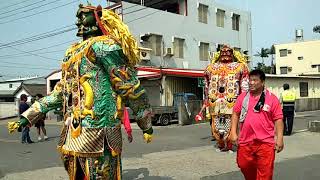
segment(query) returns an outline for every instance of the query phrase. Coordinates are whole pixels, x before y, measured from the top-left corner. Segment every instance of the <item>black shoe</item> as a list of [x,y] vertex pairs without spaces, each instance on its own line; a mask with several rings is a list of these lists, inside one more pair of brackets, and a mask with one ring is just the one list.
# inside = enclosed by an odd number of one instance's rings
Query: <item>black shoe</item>
[[290,134],[289,133],[285,133],[282,135],[286,136],[290,136]]
[[27,143],[25,141],[21,141],[22,145],[23,144]]
[[28,141],[30,142],[26,142],[29,144],[34,143],[34,141]]

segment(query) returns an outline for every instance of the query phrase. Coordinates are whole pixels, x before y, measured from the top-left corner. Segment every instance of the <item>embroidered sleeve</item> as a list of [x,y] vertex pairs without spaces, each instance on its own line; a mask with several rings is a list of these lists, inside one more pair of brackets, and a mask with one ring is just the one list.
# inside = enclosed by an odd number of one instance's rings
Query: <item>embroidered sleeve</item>
[[23,113],[22,116],[26,118],[31,124],[35,124],[37,121],[42,119],[43,117],[44,119],[45,114],[51,110],[56,109],[60,107],[61,109],[63,101],[62,92],[62,84],[59,82],[58,82],[55,87],[54,89],[49,96],[46,96],[37,101],[33,104],[32,104],[30,108]]

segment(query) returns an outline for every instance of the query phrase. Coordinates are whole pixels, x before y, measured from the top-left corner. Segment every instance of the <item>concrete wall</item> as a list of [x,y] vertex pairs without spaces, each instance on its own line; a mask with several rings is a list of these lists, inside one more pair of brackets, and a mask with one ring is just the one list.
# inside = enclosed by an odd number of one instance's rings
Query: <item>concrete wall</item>
[[[208,65],[209,61],[199,61],[199,42],[210,43],[209,48],[210,51],[216,51],[216,44],[228,44],[232,47],[238,47],[244,50],[248,50],[249,54],[252,55],[251,22],[251,14],[248,12],[235,9],[218,4],[211,0],[201,0],[197,1],[189,0],[187,3],[188,7],[187,12],[188,12],[187,16],[167,12],[129,3],[123,2],[123,20],[128,25],[130,30],[139,41],[141,35],[149,33],[160,35],[164,38],[162,44],[164,49],[168,47],[173,47],[173,38],[175,37],[184,39],[184,58],[177,58],[173,56],[169,57],[159,56],[151,56],[151,61],[142,65],[170,67],[193,69],[203,69]],[[206,24],[198,22],[198,3],[200,3],[208,6],[208,23]],[[223,28],[216,26],[216,8],[225,10],[225,24]],[[240,30],[238,31],[232,30],[232,21],[231,14],[234,13],[240,15]],[[139,44],[142,46],[145,44]]]
[[310,98],[306,99],[298,99],[296,102],[296,112],[307,111],[319,110],[320,108],[320,98]]
[[50,93],[53,89],[52,87],[51,89],[51,84],[52,82],[50,81],[59,80],[60,80],[62,76],[62,72],[60,71],[55,73],[54,73],[47,77],[46,80],[47,90],[47,94],[51,94]]
[[[275,53],[276,69],[276,74],[280,74],[280,67],[292,67],[292,71],[287,73],[290,74],[302,74],[302,73],[306,75],[309,74],[320,74],[318,67],[316,67],[312,68],[312,65],[320,65],[320,55],[318,52],[320,48],[320,39],[315,41],[297,42],[285,44],[281,44],[275,45],[275,49],[276,55]],[[280,54],[279,49],[284,49],[291,50],[291,54],[287,54],[287,56],[281,57],[280,58]],[[298,61],[298,57],[303,57],[303,59]]]
[[141,86],[144,88],[149,99],[149,104],[150,102],[151,106],[160,106],[161,87],[161,80],[141,80]]
[[[297,100],[296,103],[296,111],[302,111],[319,110],[320,108],[320,78],[312,77],[307,78],[305,77],[268,77],[267,75],[266,82],[266,87],[277,96],[280,97],[280,93],[283,92],[283,87],[282,87],[284,83],[288,83],[290,85],[290,89],[296,93]],[[308,97],[300,97],[300,89],[299,82],[308,82]]]
[[0,102],[0,119],[3,118],[13,117],[18,115],[18,110],[15,102]]

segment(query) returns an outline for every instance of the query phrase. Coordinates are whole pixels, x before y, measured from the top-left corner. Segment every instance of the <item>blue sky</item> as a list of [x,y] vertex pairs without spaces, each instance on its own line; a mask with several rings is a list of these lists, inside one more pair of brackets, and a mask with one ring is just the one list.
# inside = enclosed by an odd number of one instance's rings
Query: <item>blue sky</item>
[[[60,60],[62,59],[64,52],[71,43],[71,41],[76,41],[75,30],[55,36],[30,43],[20,44],[21,45],[11,43],[19,39],[18,43],[23,43],[22,39],[59,28],[66,27],[60,30],[65,30],[76,26],[70,26],[76,22],[75,15],[79,2],[87,2],[78,0],[56,0],[52,3],[53,0],[42,0],[42,2],[32,5],[31,4],[40,0],[24,0],[20,0],[2,1],[0,2],[0,25],[1,29],[0,38],[0,76],[5,79],[29,75],[47,75],[55,69],[60,67]],[[251,10],[252,22],[252,27],[253,53],[255,54],[262,47],[269,47],[273,44],[280,43],[286,43],[294,41],[294,37],[295,29],[303,28],[305,40],[320,39],[320,34],[316,34],[312,32],[313,25],[320,24],[317,11],[320,6],[320,1],[308,0],[220,0],[216,0],[216,2],[244,10]],[[91,2],[95,5],[98,3],[103,4],[107,1],[95,0]],[[254,58],[254,62],[260,60],[259,58]],[[41,4],[43,8],[35,8]],[[24,7],[27,3],[31,6]],[[15,6],[9,6],[13,4],[18,4]],[[19,13],[23,10],[26,12]],[[10,43],[9,46],[4,44]],[[29,54],[24,53],[29,51]]]

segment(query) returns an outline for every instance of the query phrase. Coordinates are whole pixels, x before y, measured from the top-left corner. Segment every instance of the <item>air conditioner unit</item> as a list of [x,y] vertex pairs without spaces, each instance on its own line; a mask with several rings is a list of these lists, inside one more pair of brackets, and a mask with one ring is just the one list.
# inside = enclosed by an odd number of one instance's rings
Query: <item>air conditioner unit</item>
[[173,50],[171,47],[167,47],[166,50],[166,51],[165,55],[168,56],[173,56],[174,55]]

